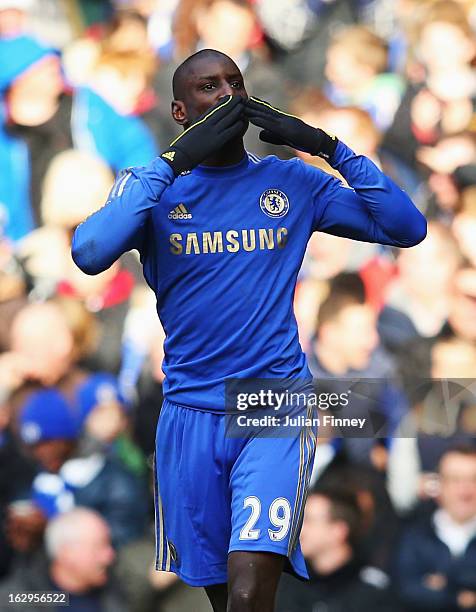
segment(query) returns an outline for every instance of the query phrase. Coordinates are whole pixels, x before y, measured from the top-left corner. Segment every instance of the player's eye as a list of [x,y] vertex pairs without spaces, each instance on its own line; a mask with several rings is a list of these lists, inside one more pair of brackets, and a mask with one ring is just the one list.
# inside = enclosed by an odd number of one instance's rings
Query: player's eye
[[212,91],[215,86],[213,83],[207,83],[200,88],[204,91]]
[[231,86],[234,88],[239,89],[243,87],[243,85],[241,81],[235,81],[231,83]]

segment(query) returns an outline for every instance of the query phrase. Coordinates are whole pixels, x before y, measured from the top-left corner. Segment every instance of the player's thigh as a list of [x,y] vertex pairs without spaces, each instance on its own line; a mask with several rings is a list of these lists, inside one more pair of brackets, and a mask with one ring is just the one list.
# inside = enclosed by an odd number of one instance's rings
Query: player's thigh
[[305,501],[314,458],[316,435],[317,431],[305,428],[295,434],[280,438],[257,437],[250,439],[244,447],[233,467],[230,479],[232,494],[232,532],[229,551],[258,551],[275,553],[289,558],[296,574],[307,576],[298,541]]

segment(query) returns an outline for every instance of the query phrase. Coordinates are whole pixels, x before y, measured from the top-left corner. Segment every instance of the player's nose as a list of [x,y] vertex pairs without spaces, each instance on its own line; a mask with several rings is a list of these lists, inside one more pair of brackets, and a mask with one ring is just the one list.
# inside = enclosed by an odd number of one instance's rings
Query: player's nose
[[236,90],[233,89],[228,82],[224,82],[221,87],[220,90],[220,98],[225,97],[229,95],[233,95],[236,94]]

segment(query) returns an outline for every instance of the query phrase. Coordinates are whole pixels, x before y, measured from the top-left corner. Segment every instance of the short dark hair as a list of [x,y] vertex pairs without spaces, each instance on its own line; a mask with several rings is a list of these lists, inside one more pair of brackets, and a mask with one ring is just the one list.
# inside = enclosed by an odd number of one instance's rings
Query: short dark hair
[[217,58],[218,57],[226,58],[227,60],[234,61],[227,55],[217,50],[211,49],[203,49],[191,55],[182,62],[176,69],[173,76],[172,81],[173,96],[176,101],[183,97],[184,88],[184,82],[189,73],[191,67],[195,61],[202,59],[208,56]]
[[345,272],[337,275],[331,280],[330,285],[329,293],[327,297],[322,303],[319,309],[317,320],[317,330],[324,324],[337,318],[344,308],[350,305],[361,305],[366,303],[365,287],[361,277],[356,273]]
[[310,491],[310,496],[317,495],[325,498],[330,503],[330,516],[333,521],[342,521],[348,526],[348,542],[354,550],[359,543],[363,534],[364,528],[364,517],[363,512],[359,505],[356,493],[355,492],[335,487],[317,485]]
[[456,444],[446,449],[441,455],[439,461],[439,469],[441,468],[441,464],[445,457],[451,454],[457,454],[476,459],[476,443],[462,443],[460,444]]

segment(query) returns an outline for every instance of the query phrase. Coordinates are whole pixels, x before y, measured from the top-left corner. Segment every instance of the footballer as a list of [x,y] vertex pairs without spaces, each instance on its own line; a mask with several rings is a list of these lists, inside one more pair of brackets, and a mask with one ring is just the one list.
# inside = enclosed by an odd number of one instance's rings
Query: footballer
[[[243,78],[233,59],[215,50],[202,50],[185,60],[174,73],[172,116],[184,130],[148,167],[128,168],[118,176],[105,206],[76,228],[71,249],[75,263],[87,274],[99,274],[128,250],[138,249],[147,282],[156,294],[158,315],[165,331],[164,401],[158,422],[155,461],[156,499],[156,568],[175,572],[187,584],[204,587],[215,612],[272,611],[280,574],[285,570],[306,579],[307,572],[298,540],[317,434],[312,428],[303,429],[298,436],[232,438],[225,433],[225,380],[230,379],[312,379],[299,340],[292,304],[296,281],[310,236],[316,231],[398,247],[410,247],[424,240],[427,222],[406,194],[368,159],[353,152],[343,142],[248,94]],[[244,149],[243,138],[250,122],[261,129],[260,139],[323,157],[346,179],[348,185],[297,158],[284,161],[274,156],[261,159]]]

